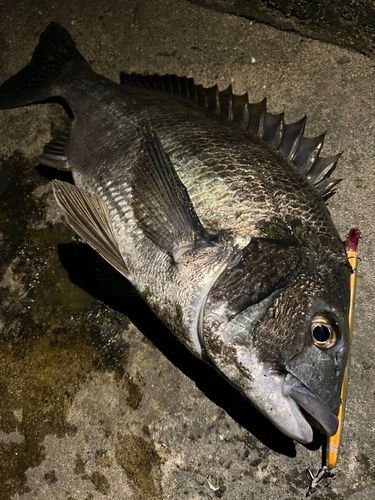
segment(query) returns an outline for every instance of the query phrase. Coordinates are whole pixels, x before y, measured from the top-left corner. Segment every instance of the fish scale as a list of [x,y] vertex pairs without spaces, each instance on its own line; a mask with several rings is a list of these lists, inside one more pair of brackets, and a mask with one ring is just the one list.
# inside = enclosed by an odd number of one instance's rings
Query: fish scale
[[[262,176],[261,164],[264,168],[267,164],[267,152],[261,146],[254,148],[252,143],[248,148],[245,141],[251,141],[252,137],[245,134],[238,139],[238,130],[232,142],[233,128],[229,124],[212,122],[209,118],[198,113],[193,124],[190,110],[176,108],[176,101],[159,96],[153,100],[147,95],[143,100],[144,92],[138,91],[136,108],[130,110],[131,114],[138,113],[142,119],[147,120],[154,126],[177,171],[188,190],[197,212],[208,227],[218,230],[232,228],[236,223],[236,232],[243,246],[247,243],[252,235],[257,221],[275,216],[283,215],[313,222],[319,232],[320,219],[325,218],[332,231],[336,231],[321,200],[304,177],[296,172],[294,167],[281,157],[277,171],[272,158],[272,174]],[[219,201],[226,208],[225,219],[217,217],[216,211],[211,211],[211,217],[206,217],[205,205],[209,202],[211,192],[221,192],[221,200],[214,197],[217,206]],[[310,201],[313,196],[320,205],[313,220],[308,213],[311,209],[310,204],[306,203],[306,198]],[[241,213],[250,214],[245,225],[236,217],[238,198],[241,199]],[[277,197],[279,191],[283,199],[279,203]],[[203,151],[196,161],[196,151]],[[210,187],[207,193],[205,189],[206,183]],[[231,206],[236,208],[232,211],[227,208]],[[237,184],[240,176],[241,182]]]
[[331,436],[337,431],[341,384],[348,356],[349,340],[348,318],[350,269],[344,248],[325,204],[338,181],[330,178],[339,156],[320,158],[323,137],[304,138],[305,119],[285,125],[283,114],[273,115],[266,111],[266,102],[251,104],[247,95],[235,96],[230,86],[221,93],[216,86],[206,89],[189,79],[172,75],[121,75],[122,86],[94,73],[77,49],[68,31],[52,22],[41,36],[30,64],[0,87],[0,109],[22,106],[58,96],[67,102],[74,117],[69,130],[46,145],[39,160],[45,165],[72,172],[75,185],[54,180],[53,186],[56,199],[69,225],[102,256],[130,281],[143,299],[182,343],[196,355],[212,365],[285,434],[302,442],[313,440],[312,423]]

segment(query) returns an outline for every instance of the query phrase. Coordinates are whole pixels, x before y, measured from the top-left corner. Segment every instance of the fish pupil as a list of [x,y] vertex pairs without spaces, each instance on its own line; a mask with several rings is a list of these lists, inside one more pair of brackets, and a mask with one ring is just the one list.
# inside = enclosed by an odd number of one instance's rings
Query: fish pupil
[[313,335],[314,339],[318,342],[326,342],[330,337],[330,332],[327,326],[323,325],[320,325],[315,327],[313,331]]

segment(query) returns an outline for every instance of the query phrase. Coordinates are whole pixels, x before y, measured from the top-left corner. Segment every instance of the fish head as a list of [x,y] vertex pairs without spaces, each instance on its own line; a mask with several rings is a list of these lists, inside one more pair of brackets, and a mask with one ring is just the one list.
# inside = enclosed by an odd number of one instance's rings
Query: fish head
[[[283,432],[292,438],[305,443],[311,442],[313,438],[311,424],[319,428],[328,435],[335,435],[338,425],[337,416],[340,404],[340,392],[349,352],[349,325],[350,269],[345,258],[329,258],[315,266],[307,265],[298,248],[281,248],[274,242],[257,242],[252,257],[243,254],[236,265],[222,274],[213,287],[207,299],[204,318],[204,346],[210,360],[239,391]],[[262,259],[269,263],[262,267]],[[281,256],[286,259],[284,263],[280,260]]]

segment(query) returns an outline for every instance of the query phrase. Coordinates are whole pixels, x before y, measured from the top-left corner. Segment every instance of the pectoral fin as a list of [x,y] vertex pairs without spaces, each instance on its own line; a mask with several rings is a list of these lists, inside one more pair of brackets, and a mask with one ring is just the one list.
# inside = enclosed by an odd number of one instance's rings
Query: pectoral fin
[[180,255],[186,250],[204,246],[212,246],[216,244],[214,238],[209,235],[202,225],[195,211],[187,191],[177,174],[168,156],[155,133],[147,124],[143,124],[140,129],[141,139],[141,146],[138,163],[133,167],[132,188],[132,207],[139,226],[150,240],[170,255],[177,261]]
[[59,206],[64,210],[67,221],[72,228],[92,247],[105,259],[129,280],[130,276],[121,254],[113,232],[106,205],[98,196],[91,194],[71,184],[55,180],[53,182],[54,193]]

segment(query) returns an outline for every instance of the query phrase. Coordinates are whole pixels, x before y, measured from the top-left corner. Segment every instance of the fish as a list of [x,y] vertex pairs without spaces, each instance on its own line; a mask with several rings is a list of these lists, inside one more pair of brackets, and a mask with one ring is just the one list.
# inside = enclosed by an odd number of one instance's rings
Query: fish
[[304,137],[305,119],[286,125],[283,114],[270,114],[266,108],[266,101],[251,104],[247,94],[237,96],[230,87],[224,91],[195,84],[193,79],[171,75],[142,75],[122,73],[120,85],[95,73],[79,51],[66,29],[52,21],[41,35],[30,63],[0,86],[0,109],[19,107],[58,98],[66,103],[73,117],[68,129],[44,147],[39,162],[50,167],[71,172],[74,183],[53,180],[54,194],[67,222],[82,239],[92,247],[131,283],[140,296],[180,341],[196,356],[211,365],[278,428],[289,437],[303,443],[312,442],[314,426],[330,436],[337,432],[341,388],[349,349],[349,331],[348,320],[351,272],[344,246],[331,218],[326,203],[339,180],[330,178],[340,156],[320,157],[324,136]]

